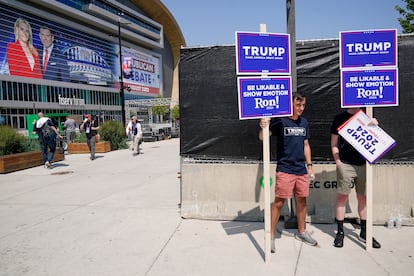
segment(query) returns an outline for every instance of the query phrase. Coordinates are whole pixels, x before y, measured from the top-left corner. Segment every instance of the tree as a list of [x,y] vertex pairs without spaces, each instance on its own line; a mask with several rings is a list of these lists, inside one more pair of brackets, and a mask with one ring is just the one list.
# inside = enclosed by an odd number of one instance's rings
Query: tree
[[399,5],[395,6],[395,9],[399,12],[402,17],[398,18],[398,20],[400,24],[403,29],[403,33],[413,33],[414,31],[414,0],[403,0],[406,4],[406,9],[401,8]]
[[174,120],[176,120],[180,118],[180,114],[179,107],[177,104],[176,106],[174,106],[171,112],[172,113],[171,116]]
[[[159,106],[152,106],[151,111],[152,109],[152,114],[158,116],[158,121],[161,121],[163,116],[164,116],[169,112],[169,108],[168,110],[167,106],[161,105]],[[156,97],[159,98],[163,98],[160,96]]]
[[155,115],[160,115],[165,116],[169,111],[167,107],[165,106],[153,106],[152,109],[152,113]]

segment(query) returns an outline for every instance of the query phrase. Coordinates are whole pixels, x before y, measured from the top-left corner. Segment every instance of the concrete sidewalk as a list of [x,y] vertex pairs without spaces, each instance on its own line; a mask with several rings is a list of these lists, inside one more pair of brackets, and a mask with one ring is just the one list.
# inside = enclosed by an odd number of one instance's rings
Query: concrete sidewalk
[[307,226],[319,243],[318,247],[307,246],[287,235],[277,236],[276,251],[268,264],[264,262],[264,238],[263,223],[255,222],[184,220],[180,216],[180,182],[176,174],[180,170],[179,139],[143,144],[143,154],[135,157],[130,150],[121,150],[97,155],[97,159],[91,162],[86,154],[69,154],[64,161],[55,163],[52,170],[38,167],[0,176],[0,275],[100,275],[307,275],[414,275],[414,226],[391,230],[375,225],[373,235],[383,244],[381,249],[367,252],[357,238],[359,231],[351,224],[346,224],[345,248],[337,249],[332,246],[335,224],[316,224]]

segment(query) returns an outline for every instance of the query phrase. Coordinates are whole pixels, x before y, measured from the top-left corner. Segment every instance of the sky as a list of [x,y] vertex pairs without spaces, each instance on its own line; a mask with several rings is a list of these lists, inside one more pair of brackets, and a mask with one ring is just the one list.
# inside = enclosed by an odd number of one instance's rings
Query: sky
[[[252,1],[242,0],[161,0],[175,18],[184,36],[187,47],[211,46],[216,45],[235,45],[235,31],[250,32],[259,32],[261,24],[266,24],[266,32],[271,33],[287,33],[286,0],[256,0]],[[397,29],[398,33],[403,33],[398,20],[399,14],[395,9],[396,4],[406,9],[404,0],[296,0],[296,40],[307,40],[339,38],[339,31],[383,29]]]

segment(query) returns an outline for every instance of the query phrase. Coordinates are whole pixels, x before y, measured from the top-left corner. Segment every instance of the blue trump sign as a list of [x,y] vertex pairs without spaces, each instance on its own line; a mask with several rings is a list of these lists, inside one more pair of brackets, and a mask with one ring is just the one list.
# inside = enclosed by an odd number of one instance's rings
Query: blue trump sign
[[259,33],[243,32],[236,32],[236,68],[237,74],[290,74],[291,67],[290,64],[290,39],[288,34]]
[[397,66],[397,30],[368,30],[366,31],[356,31],[340,32],[340,65],[341,69],[361,67],[390,67]]
[[281,77],[261,78],[249,77],[243,78],[239,77],[238,80],[239,116],[240,119],[250,119],[266,117],[275,117],[288,116],[292,115],[291,88],[291,76]]
[[364,71],[341,71],[341,106],[344,107],[379,106],[398,106],[398,72],[396,68],[394,69],[366,70]]

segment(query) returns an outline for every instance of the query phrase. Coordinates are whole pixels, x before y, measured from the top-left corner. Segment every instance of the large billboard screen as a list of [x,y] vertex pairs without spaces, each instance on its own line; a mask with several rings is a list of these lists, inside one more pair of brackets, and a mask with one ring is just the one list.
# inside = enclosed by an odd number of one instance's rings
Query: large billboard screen
[[[119,46],[117,42],[112,42],[51,20],[22,11],[0,4],[0,54],[0,74],[21,77],[44,79],[67,82],[73,82],[119,88],[119,79],[121,67],[119,63]],[[125,84],[131,88],[129,93],[152,94],[160,94],[160,58],[147,53],[128,48],[122,47],[123,64],[122,65]]]
[[0,4],[0,23],[2,27],[0,31],[0,74],[14,76],[34,78],[68,82],[77,82],[95,85],[113,86],[117,79],[115,75],[117,64],[117,52],[114,44],[59,23],[7,7]]

